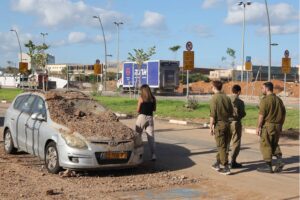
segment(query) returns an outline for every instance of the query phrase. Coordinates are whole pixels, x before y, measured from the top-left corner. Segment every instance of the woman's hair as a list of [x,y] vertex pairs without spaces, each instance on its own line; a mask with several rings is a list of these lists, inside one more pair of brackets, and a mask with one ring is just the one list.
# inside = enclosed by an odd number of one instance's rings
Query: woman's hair
[[144,103],[145,102],[153,102],[155,98],[154,97],[151,91],[149,86],[147,84],[143,84],[145,85],[142,85],[140,89],[141,93],[141,97]]

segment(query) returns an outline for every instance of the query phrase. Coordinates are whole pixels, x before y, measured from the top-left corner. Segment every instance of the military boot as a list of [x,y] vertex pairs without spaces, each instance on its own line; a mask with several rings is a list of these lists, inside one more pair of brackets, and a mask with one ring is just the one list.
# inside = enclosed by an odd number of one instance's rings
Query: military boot
[[259,172],[268,173],[273,173],[272,166],[271,162],[266,162],[266,164],[262,167],[257,168],[258,173]]
[[221,162],[217,161],[211,166],[212,168],[213,169],[217,171],[220,171],[220,163]]
[[282,172],[283,168],[285,164],[282,160],[282,156],[276,156],[277,158],[277,162],[275,166],[274,172],[278,173]]

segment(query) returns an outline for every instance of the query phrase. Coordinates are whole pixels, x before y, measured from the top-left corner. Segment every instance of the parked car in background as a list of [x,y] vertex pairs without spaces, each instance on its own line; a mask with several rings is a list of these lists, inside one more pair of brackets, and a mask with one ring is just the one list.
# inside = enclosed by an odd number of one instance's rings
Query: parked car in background
[[[70,92],[62,92],[52,93],[50,97],[46,93],[28,92],[18,95],[7,110],[4,123],[4,130],[5,152],[11,154],[17,151],[23,151],[39,157],[45,161],[46,169],[51,173],[58,173],[61,168],[78,170],[83,169],[87,170],[91,169],[122,168],[133,167],[142,163],[144,151],[141,136],[137,134],[117,120],[101,121],[99,116],[112,115],[108,110],[98,103],[84,96],[81,92],[72,91]],[[105,129],[105,126],[113,127],[110,134],[115,135],[121,135],[122,137],[113,136],[112,138],[108,133],[98,134]],[[54,117],[66,115],[66,121],[61,120],[57,121]],[[126,130],[130,134],[124,135],[115,133],[121,130]],[[69,122],[73,120],[76,123],[71,127]],[[91,122],[86,125],[79,124],[83,122]],[[87,135],[84,130],[94,134]],[[103,127],[103,130],[94,128],[94,127]],[[71,98],[67,98],[69,94]],[[80,127],[77,131],[76,127]]]

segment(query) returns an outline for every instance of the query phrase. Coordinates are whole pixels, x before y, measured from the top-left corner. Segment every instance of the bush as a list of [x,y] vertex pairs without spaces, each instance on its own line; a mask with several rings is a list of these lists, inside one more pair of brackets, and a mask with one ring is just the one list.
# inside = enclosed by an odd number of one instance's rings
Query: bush
[[[190,74],[189,77],[189,83],[201,81],[209,82],[209,78],[207,76],[200,73],[193,73],[195,74]],[[182,84],[186,84],[186,73],[180,73],[180,80]]]
[[189,99],[188,97],[188,103],[187,101],[186,107],[191,110],[196,110],[198,108],[199,104],[198,100],[194,97],[190,97]]

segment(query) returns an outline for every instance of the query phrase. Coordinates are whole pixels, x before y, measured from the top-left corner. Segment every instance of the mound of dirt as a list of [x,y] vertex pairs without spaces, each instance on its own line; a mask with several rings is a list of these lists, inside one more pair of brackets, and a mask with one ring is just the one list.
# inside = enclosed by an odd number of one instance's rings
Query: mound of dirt
[[72,133],[77,132],[87,138],[94,138],[98,137],[108,139],[115,139],[119,140],[130,139],[134,137],[135,135],[132,129],[131,129],[119,122],[118,118],[113,112],[109,111],[88,96],[83,93],[76,91],[50,91],[45,94],[45,98],[47,103],[50,114],[52,120],[57,123],[65,126],[69,128]]
[[[232,82],[227,82],[223,84],[223,91],[227,94],[231,94],[231,89],[234,84],[238,84],[241,86],[242,90],[242,95],[246,95],[260,96],[261,94],[261,88],[263,84],[266,81],[260,81],[245,83],[247,82],[238,82],[236,81],[234,82],[230,81]],[[212,87],[210,82],[197,81],[199,82],[194,82],[189,84],[191,94],[207,94],[212,93]],[[286,92],[287,96],[292,97],[299,97],[299,84],[297,83],[288,82],[287,84],[286,82]],[[278,94],[282,93],[284,89],[284,82],[279,80],[272,80],[272,82],[274,86],[274,91],[277,95]],[[179,88],[177,90],[178,93],[182,93],[186,85],[184,85],[180,84]]]

